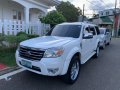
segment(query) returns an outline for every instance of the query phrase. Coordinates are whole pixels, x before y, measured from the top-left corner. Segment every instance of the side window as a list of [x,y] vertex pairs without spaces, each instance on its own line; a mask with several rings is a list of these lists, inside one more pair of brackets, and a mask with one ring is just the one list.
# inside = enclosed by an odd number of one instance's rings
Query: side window
[[110,32],[110,30],[108,29],[106,29],[106,32]]
[[95,28],[98,36],[100,33],[100,31],[98,27],[96,25]]
[[94,27],[90,27],[90,32],[94,35],[96,35],[96,32]]
[[84,31],[84,34],[89,33],[90,33],[90,28],[88,27],[86,27]]

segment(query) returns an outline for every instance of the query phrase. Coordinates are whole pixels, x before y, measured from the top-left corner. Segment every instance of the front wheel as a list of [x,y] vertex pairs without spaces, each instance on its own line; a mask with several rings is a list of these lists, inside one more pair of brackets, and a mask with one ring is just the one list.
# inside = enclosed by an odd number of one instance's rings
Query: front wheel
[[80,62],[79,57],[76,56],[74,57],[73,58],[71,61],[66,75],[63,76],[63,79],[66,83],[71,84],[75,83],[75,82],[78,78],[80,71]]

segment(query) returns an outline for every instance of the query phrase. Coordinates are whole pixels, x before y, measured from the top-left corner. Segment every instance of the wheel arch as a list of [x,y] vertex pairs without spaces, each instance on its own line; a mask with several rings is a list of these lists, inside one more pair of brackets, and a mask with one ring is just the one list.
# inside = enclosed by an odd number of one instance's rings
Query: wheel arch
[[64,65],[62,73],[62,75],[65,75],[67,72],[71,61],[74,56],[78,56],[80,60],[80,65],[81,63],[81,52],[79,51],[75,51],[77,52],[71,53],[67,56],[69,56],[69,58],[67,57],[65,62]]
[[96,46],[97,49],[98,45],[100,45],[100,41],[101,40],[97,39]]

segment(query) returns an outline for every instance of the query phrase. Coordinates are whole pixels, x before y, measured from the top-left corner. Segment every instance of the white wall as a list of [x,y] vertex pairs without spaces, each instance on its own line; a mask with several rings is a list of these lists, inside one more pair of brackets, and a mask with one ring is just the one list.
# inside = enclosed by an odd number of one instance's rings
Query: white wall
[[37,9],[30,9],[30,21],[34,22],[35,21],[39,21],[39,16],[40,16],[45,13]]

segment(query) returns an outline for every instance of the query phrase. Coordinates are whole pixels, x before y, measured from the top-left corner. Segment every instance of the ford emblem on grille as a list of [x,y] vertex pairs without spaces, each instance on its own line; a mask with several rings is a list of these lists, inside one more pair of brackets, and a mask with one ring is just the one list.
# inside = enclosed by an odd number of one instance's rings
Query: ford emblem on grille
[[27,51],[27,54],[30,55],[31,55],[31,51]]

